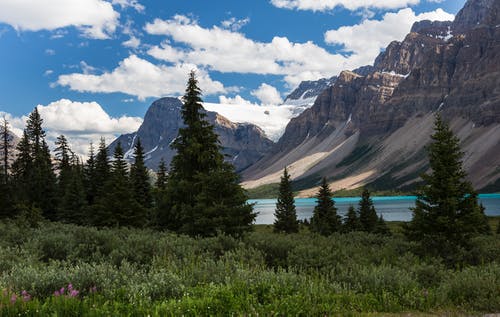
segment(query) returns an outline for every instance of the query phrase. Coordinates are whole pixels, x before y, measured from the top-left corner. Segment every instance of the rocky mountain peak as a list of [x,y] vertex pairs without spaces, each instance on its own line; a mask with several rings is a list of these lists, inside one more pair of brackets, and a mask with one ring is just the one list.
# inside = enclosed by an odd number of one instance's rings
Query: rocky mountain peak
[[456,16],[452,26],[453,31],[457,33],[464,33],[475,28],[487,26],[492,27],[498,27],[500,24],[500,0],[468,0],[464,6]]

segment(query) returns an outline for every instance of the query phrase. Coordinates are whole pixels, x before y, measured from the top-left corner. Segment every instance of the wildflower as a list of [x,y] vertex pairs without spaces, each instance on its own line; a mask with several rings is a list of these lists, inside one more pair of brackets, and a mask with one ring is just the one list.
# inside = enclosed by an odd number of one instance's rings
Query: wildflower
[[70,294],[68,295],[71,297],[77,297],[79,293],[79,291],[77,290],[71,290]]
[[17,295],[14,293],[13,293],[10,299],[10,301],[13,305],[17,300]]
[[61,295],[60,291],[56,290],[54,293],[55,298],[56,297],[59,297]]
[[68,291],[70,291],[70,293],[73,289],[73,285],[71,283],[69,284],[68,285]]
[[65,289],[63,286],[59,291],[60,294],[63,295],[65,291]]
[[94,293],[98,291],[97,290],[96,286],[92,286],[94,287],[90,288],[90,293]]
[[31,300],[31,295],[25,290],[24,289],[21,293],[22,297],[23,297],[23,301],[26,302]]

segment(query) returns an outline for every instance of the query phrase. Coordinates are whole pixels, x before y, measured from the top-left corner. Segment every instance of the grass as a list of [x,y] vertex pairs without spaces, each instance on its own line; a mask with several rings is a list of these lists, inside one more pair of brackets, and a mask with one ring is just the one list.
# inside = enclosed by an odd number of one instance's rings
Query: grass
[[[100,229],[56,223],[44,223],[38,228],[28,228],[21,223],[0,222],[0,316],[50,315],[55,316],[113,316],[117,315],[138,316],[272,315],[281,316],[320,316],[331,315],[354,316],[409,316],[425,316],[432,313],[458,316],[500,311],[500,235],[480,237],[474,240],[474,252],[468,255],[471,262],[482,264],[451,269],[444,266],[438,258],[421,259],[413,253],[414,245],[406,241],[399,233],[400,224],[389,223],[395,234],[391,238],[357,232],[324,237],[311,234],[304,226],[299,234],[285,235],[272,233],[272,226],[256,226],[255,231],[239,239],[223,236],[200,239],[149,230],[118,228]],[[74,296],[69,295],[68,284],[79,293]],[[23,291],[30,296],[29,300],[23,300]],[[54,293],[64,287],[63,295]]]

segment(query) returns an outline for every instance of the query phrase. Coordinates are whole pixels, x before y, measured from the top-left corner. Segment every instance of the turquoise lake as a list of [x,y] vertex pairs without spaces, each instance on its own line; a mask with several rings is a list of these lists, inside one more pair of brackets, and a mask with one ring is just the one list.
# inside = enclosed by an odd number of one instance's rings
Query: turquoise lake
[[[407,221],[411,220],[412,214],[409,208],[414,207],[416,196],[388,196],[384,197],[372,197],[377,213],[382,214],[385,220],[390,221]],[[255,203],[254,209],[258,214],[255,224],[272,224],[274,221],[274,214],[276,199],[258,199],[256,200],[249,200],[250,203]],[[486,209],[486,214],[490,216],[500,216],[500,194],[480,194],[479,198]],[[310,218],[316,202],[316,198],[301,198],[295,200],[298,219],[303,219]],[[357,208],[360,197],[347,197],[345,198],[334,198],[339,215],[344,216],[351,204]]]

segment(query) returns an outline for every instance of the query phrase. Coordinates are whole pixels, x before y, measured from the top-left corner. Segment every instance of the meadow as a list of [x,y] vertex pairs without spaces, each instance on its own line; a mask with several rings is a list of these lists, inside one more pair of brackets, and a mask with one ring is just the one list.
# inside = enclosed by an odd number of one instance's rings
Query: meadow
[[[446,267],[439,259],[422,257],[415,253],[415,245],[402,237],[399,223],[389,223],[394,235],[387,237],[359,232],[336,234],[326,237],[312,234],[303,226],[298,234],[274,234],[270,226],[256,226],[254,231],[239,239],[221,235],[211,238],[196,238],[151,230],[119,228],[101,229],[58,223],[44,222],[34,229],[26,221],[0,221],[0,316],[31,316],[40,315],[63,316],[100,316],[104,315],[147,316],[249,315],[274,316],[376,315],[380,313],[441,313],[473,315],[500,311],[500,234],[474,238],[474,252],[462,254],[464,266]],[[491,220],[495,232],[498,219]]]

